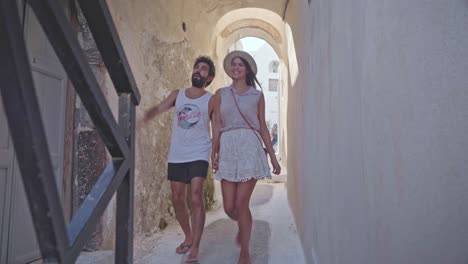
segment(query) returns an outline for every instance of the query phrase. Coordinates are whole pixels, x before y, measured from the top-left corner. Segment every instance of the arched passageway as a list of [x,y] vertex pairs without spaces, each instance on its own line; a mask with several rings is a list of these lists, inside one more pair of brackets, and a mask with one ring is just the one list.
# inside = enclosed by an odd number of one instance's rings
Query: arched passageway
[[[200,5],[182,3],[182,1],[172,1],[162,6],[154,5],[145,6],[141,3],[120,1],[110,5],[124,43],[129,53],[129,59],[140,87],[143,97],[138,115],[154,103],[160,101],[172,90],[187,85],[192,62],[195,57],[204,54],[211,56],[217,62],[217,76],[209,88],[213,91],[222,86],[226,77],[221,66],[221,62],[232,43],[244,36],[255,36],[266,40],[273,48],[279,57],[282,86],[280,98],[280,122],[281,136],[279,149],[283,166],[287,168],[287,112],[289,77],[287,43],[293,41],[287,39],[285,32],[287,26],[283,18],[287,8],[287,1],[264,2],[260,1],[242,3],[226,1],[221,4],[212,0]],[[136,204],[140,211],[136,217],[136,230],[138,234],[152,233],[165,226],[165,222],[174,217],[169,204],[169,191],[164,170],[157,169],[166,167],[166,157],[169,141],[171,118],[167,113],[148,127],[139,127],[137,141],[137,189]]]
[[[289,74],[288,63],[288,57],[286,47],[285,23],[280,16],[271,11],[257,8],[242,8],[230,12],[221,17],[217,23],[215,29],[213,36],[212,44],[215,48],[215,53],[214,58],[218,61],[218,65],[222,65],[222,61],[232,45],[237,41],[245,37],[257,37],[263,39],[272,47],[279,58],[279,71],[281,75],[279,78],[281,81],[279,95],[279,134],[283,137],[279,140],[280,148],[279,156],[285,168],[287,164],[287,129],[286,109],[287,109],[289,82],[287,82]],[[229,77],[224,73],[221,74],[217,88],[222,86],[229,82]]]

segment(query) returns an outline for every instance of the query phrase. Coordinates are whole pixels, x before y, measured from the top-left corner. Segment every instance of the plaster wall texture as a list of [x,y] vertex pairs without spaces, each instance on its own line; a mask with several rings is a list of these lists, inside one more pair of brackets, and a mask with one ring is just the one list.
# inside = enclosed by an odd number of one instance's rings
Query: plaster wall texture
[[[189,86],[192,64],[199,52],[203,54],[204,50],[197,52],[182,29],[183,15],[182,1],[164,1],[164,4],[157,5],[152,1],[113,1],[109,3],[113,17],[142,97],[141,102],[137,109],[137,122],[135,186],[135,229],[136,235],[150,234],[164,228],[168,221],[175,221],[170,200],[170,185],[166,178],[167,164],[167,159],[172,123],[172,111],[163,114],[146,125],[141,121],[144,113],[148,108],[162,101],[172,90]],[[188,29],[193,25],[187,24]]]
[[468,2],[460,1],[392,0],[365,1],[316,0],[312,1],[291,1],[285,18],[292,33],[288,38],[288,45],[295,46],[295,52],[288,46],[289,54],[290,83],[288,109],[288,194],[302,240],[308,263],[402,263],[466,263],[468,259],[468,212],[465,208],[468,197],[468,125],[466,121],[468,116],[468,32]]

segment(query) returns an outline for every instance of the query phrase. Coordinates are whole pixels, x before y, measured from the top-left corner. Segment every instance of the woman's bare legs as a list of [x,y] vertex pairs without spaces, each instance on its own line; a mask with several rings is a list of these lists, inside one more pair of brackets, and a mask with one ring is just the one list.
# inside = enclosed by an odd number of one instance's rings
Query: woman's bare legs
[[249,206],[251,196],[257,181],[258,180],[250,180],[246,182],[229,182],[223,180],[221,183],[222,188],[224,209],[227,215],[232,219],[238,222],[239,231],[238,238],[241,249],[238,264],[250,264],[249,245],[252,227],[252,217]]
[[240,247],[241,247],[239,259],[239,264],[251,264],[250,259],[249,246],[251,234],[252,226],[252,217],[251,212],[249,206],[252,193],[256,184],[257,180],[248,180],[250,181],[238,183],[238,186],[236,192],[235,206],[237,214],[238,219],[239,233]]
[[237,214],[235,206],[235,202],[236,192],[238,184],[237,182],[230,182],[222,179],[221,184],[223,200],[223,205],[225,212],[232,220],[237,221]]

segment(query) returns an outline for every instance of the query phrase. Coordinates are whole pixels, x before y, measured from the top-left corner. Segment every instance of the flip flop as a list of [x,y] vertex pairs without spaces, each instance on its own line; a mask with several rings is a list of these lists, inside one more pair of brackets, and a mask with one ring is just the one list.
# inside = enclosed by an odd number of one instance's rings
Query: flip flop
[[181,244],[177,247],[175,251],[176,251],[177,254],[185,254],[190,250],[191,246],[192,245],[188,245],[183,243]]
[[190,263],[194,264],[199,263],[199,261],[197,256],[194,256],[190,254],[187,256],[187,260],[186,258],[185,263]]

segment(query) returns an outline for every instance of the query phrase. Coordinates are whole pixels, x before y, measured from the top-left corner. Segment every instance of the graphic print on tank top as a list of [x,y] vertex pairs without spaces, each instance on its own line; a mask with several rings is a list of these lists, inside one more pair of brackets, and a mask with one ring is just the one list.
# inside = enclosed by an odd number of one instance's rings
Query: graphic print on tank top
[[178,126],[184,129],[189,129],[193,127],[200,121],[201,115],[202,115],[200,110],[199,107],[193,104],[184,104],[177,110]]

